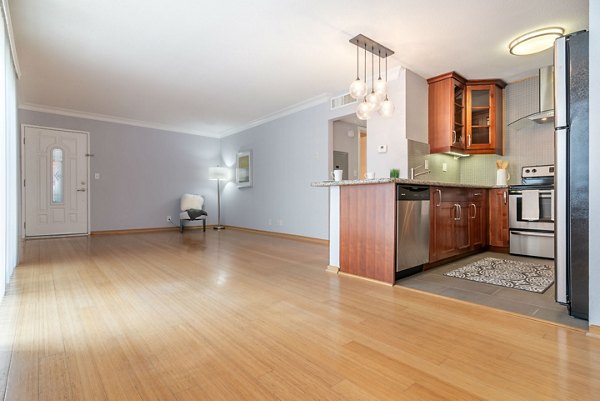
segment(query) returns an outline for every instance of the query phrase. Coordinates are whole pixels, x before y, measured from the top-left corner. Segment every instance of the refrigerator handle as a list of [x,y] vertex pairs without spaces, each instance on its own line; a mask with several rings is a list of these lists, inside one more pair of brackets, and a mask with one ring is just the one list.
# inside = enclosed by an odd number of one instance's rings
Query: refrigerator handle
[[567,95],[568,97],[567,88],[568,67],[567,64],[567,46],[566,37],[562,37],[555,40],[554,51],[554,84],[555,124],[555,128],[559,128],[566,127],[568,124],[567,116],[568,110]]

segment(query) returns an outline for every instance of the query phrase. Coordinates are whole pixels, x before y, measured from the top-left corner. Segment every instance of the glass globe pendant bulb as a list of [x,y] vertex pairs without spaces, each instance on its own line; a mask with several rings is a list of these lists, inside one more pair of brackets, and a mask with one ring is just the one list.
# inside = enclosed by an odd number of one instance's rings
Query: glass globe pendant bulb
[[387,86],[386,81],[384,81],[381,77],[376,81],[375,81],[373,89],[376,94],[380,95],[382,101],[385,97],[385,95],[387,90]]
[[366,100],[362,102],[358,105],[356,113],[357,117],[361,120],[366,120],[370,117],[371,107],[369,103]]
[[379,112],[380,115],[387,118],[392,116],[395,110],[395,107],[393,103],[386,97],[384,101],[381,105]]
[[365,96],[367,91],[366,83],[361,80],[358,78],[352,82],[350,86],[350,90],[349,91],[352,98],[357,99],[361,98]]
[[370,106],[372,111],[373,110],[379,110],[382,104],[381,99],[377,93],[373,91],[365,98],[367,102]]

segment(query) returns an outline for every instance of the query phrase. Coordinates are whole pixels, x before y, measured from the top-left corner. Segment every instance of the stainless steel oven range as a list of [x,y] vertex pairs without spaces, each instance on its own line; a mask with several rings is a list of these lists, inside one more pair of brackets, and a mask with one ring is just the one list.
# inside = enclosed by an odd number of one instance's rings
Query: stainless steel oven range
[[510,239],[510,253],[515,254],[547,258],[554,258],[554,165],[546,165],[542,166],[524,166],[521,173],[522,181],[521,185],[515,185],[509,186],[509,217]]

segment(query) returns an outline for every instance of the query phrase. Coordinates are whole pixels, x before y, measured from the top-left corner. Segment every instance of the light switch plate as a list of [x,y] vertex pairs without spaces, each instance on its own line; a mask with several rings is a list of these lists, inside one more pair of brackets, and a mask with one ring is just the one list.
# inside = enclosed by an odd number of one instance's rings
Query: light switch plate
[[100,173],[95,173],[94,175],[94,179],[99,180],[100,178]]
[[447,163],[443,163],[442,166],[442,170],[443,172],[447,172]]
[[379,145],[378,148],[378,153],[386,153],[387,151],[387,145]]

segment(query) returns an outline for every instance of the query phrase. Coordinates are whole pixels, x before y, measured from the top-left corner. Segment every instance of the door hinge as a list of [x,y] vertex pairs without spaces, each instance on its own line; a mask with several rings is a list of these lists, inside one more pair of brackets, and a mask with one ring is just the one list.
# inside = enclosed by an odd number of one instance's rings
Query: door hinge
[[86,153],[85,156],[88,157],[94,157],[95,155],[94,154]]
[[24,184],[22,185],[26,186],[26,181],[24,178],[23,182]]
[[24,227],[25,229],[26,227],[26,222],[23,223]]

